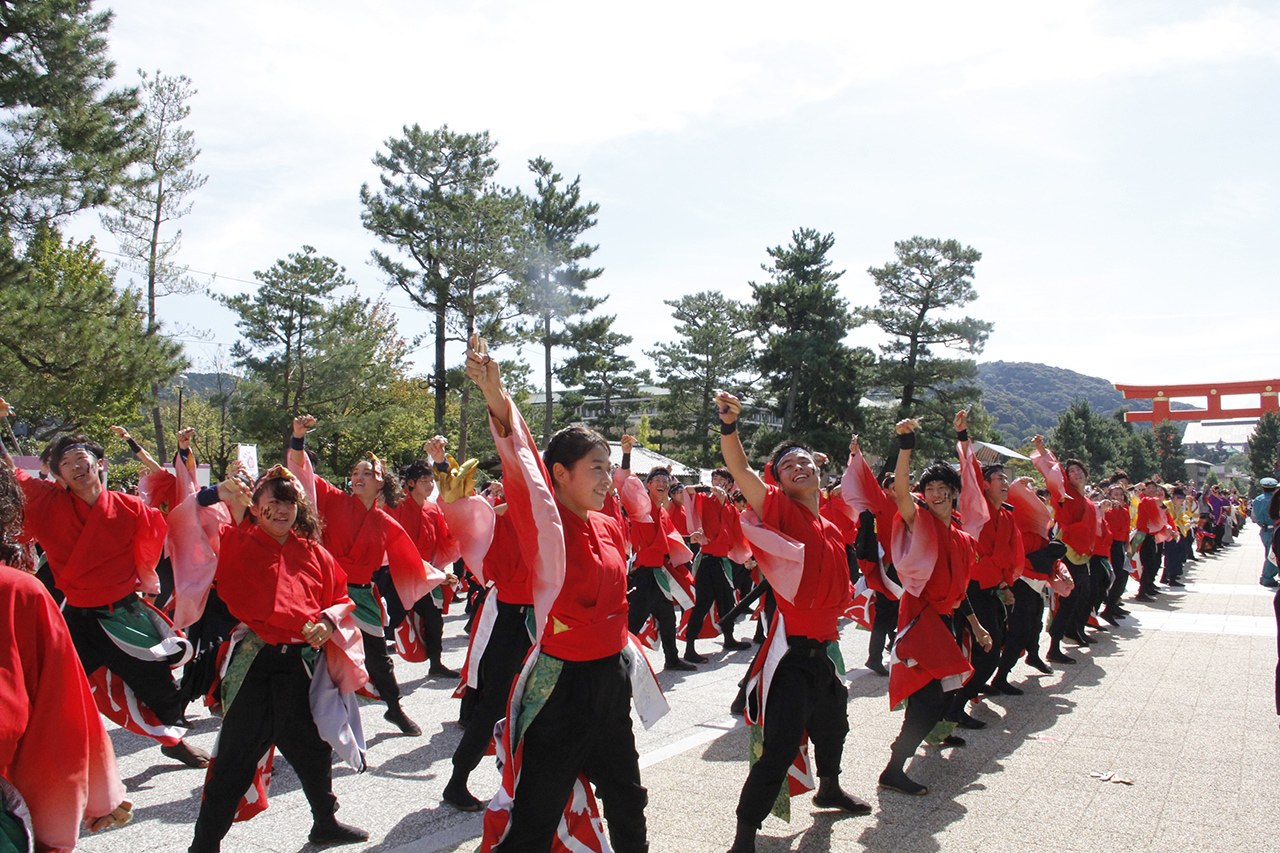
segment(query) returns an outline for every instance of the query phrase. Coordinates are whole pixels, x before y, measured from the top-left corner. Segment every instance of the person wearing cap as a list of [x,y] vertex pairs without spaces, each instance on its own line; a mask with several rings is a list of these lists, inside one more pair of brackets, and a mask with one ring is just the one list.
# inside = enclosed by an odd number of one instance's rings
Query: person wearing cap
[[1264,587],[1273,588],[1280,587],[1280,583],[1277,579],[1278,566],[1267,559],[1272,547],[1274,531],[1268,509],[1280,483],[1273,477],[1265,477],[1259,481],[1262,491],[1252,502],[1251,515],[1260,528],[1260,535],[1264,548],[1263,568],[1260,582]]

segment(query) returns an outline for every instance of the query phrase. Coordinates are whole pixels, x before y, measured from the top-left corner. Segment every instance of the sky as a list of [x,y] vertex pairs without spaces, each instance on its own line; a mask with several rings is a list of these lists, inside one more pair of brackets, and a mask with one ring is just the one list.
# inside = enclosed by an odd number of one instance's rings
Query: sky
[[[892,261],[895,242],[917,236],[955,239],[982,252],[973,283],[980,297],[960,311],[996,324],[979,361],[1037,361],[1126,384],[1275,379],[1280,361],[1258,357],[1273,341],[1280,301],[1274,257],[1280,177],[1280,3],[1116,0],[1048,4],[1019,2],[651,2],[642,5],[540,0],[536,3],[418,0],[153,2],[114,0],[110,47],[121,83],[134,84],[137,69],[189,76],[197,90],[187,124],[202,150],[196,168],[210,177],[182,226],[181,261],[216,294],[252,291],[255,273],[309,244],[344,265],[364,296],[385,296],[407,337],[429,331],[429,320],[399,291],[389,291],[369,257],[380,245],[360,224],[359,188],[379,177],[371,158],[408,125],[492,134],[503,184],[533,190],[527,160],[545,156],[600,206],[592,264],[606,269],[591,289],[634,342],[628,352],[639,362],[673,327],[666,301],[711,288],[745,301],[771,247],[788,244],[801,226],[836,236],[830,256],[850,306],[871,305],[879,296],[866,269]],[[162,298],[158,313],[187,346],[194,370],[211,370],[237,338],[233,315],[205,295]],[[111,251],[116,243],[91,214],[67,229]],[[874,328],[852,331],[848,343],[875,347],[881,340]],[[415,352],[415,373],[430,371],[428,347]]]

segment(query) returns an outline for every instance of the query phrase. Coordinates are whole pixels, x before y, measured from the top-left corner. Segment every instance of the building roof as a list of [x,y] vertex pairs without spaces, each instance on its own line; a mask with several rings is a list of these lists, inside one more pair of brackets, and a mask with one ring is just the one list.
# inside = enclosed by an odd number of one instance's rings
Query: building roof
[[[691,477],[697,479],[700,475],[699,469],[690,467],[645,447],[637,445],[631,450],[631,470],[643,477],[652,469],[656,467],[670,467],[674,475],[678,477]],[[620,465],[622,460],[622,451],[619,442],[610,442],[610,459],[611,463]]]
[[1208,446],[1216,446],[1220,439],[1224,445],[1241,448],[1250,441],[1259,419],[1255,418],[1242,418],[1240,419],[1200,421],[1188,422],[1182,441],[1183,445],[1187,446],[1199,443]]

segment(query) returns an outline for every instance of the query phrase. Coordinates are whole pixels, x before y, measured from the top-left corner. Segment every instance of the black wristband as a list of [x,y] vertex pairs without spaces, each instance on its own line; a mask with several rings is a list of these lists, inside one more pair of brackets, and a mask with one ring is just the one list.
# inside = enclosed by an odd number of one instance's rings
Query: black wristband
[[958,442],[963,443],[969,441],[969,436],[966,428],[965,430],[960,430],[956,432]]
[[737,422],[735,421],[727,423],[723,421],[720,422],[720,435],[730,435],[735,433],[737,429]]
[[185,448],[179,447],[177,451],[180,458],[185,462],[189,458],[190,452],[190,448]]
[[135,454],[142,452],[142,448],[132,437],[128,437],[126,440],[128,446],[131,452]]
[[915,437],[914,432],[898,433],[899,449],[913,449],[915,445]]
[[305,436],[301,437],[293,436],[291,439],[290,448],[293,450],[301,451],[305,449],[306,440]]
[[631,455],[630,451],[623,451],[620,467],[625,470],[630,470],[630,465]]
[[441,462],[433,463],[434,470],[444,473],[450,472],[450,466],[447,460]]
[[215,505],[221,500],[218,493],[218,489],[216,485],[204,487],[197,493],[197,502],[200,507],[209,507]]

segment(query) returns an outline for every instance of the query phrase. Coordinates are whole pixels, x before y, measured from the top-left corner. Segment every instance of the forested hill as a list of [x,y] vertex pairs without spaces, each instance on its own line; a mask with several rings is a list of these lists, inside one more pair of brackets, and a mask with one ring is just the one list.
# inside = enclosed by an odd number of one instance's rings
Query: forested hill
[[[1077,397],[1087,400],[1094,412],[1106,416],[1123,407],[1132,410],[1150,410],[1150,400],[1125,400],[1110,380],[1084,375],[1073,371],[1038,363],[996,361],[979,364],[978,386],[982,389],[981,403],[996,419],[996,427],[1007,444],[1015,448],[1027,443],[1036,433],[1047,435],[1057,423],[1059,414]],[[1175,403],[1175,409],[1192,407]]]

